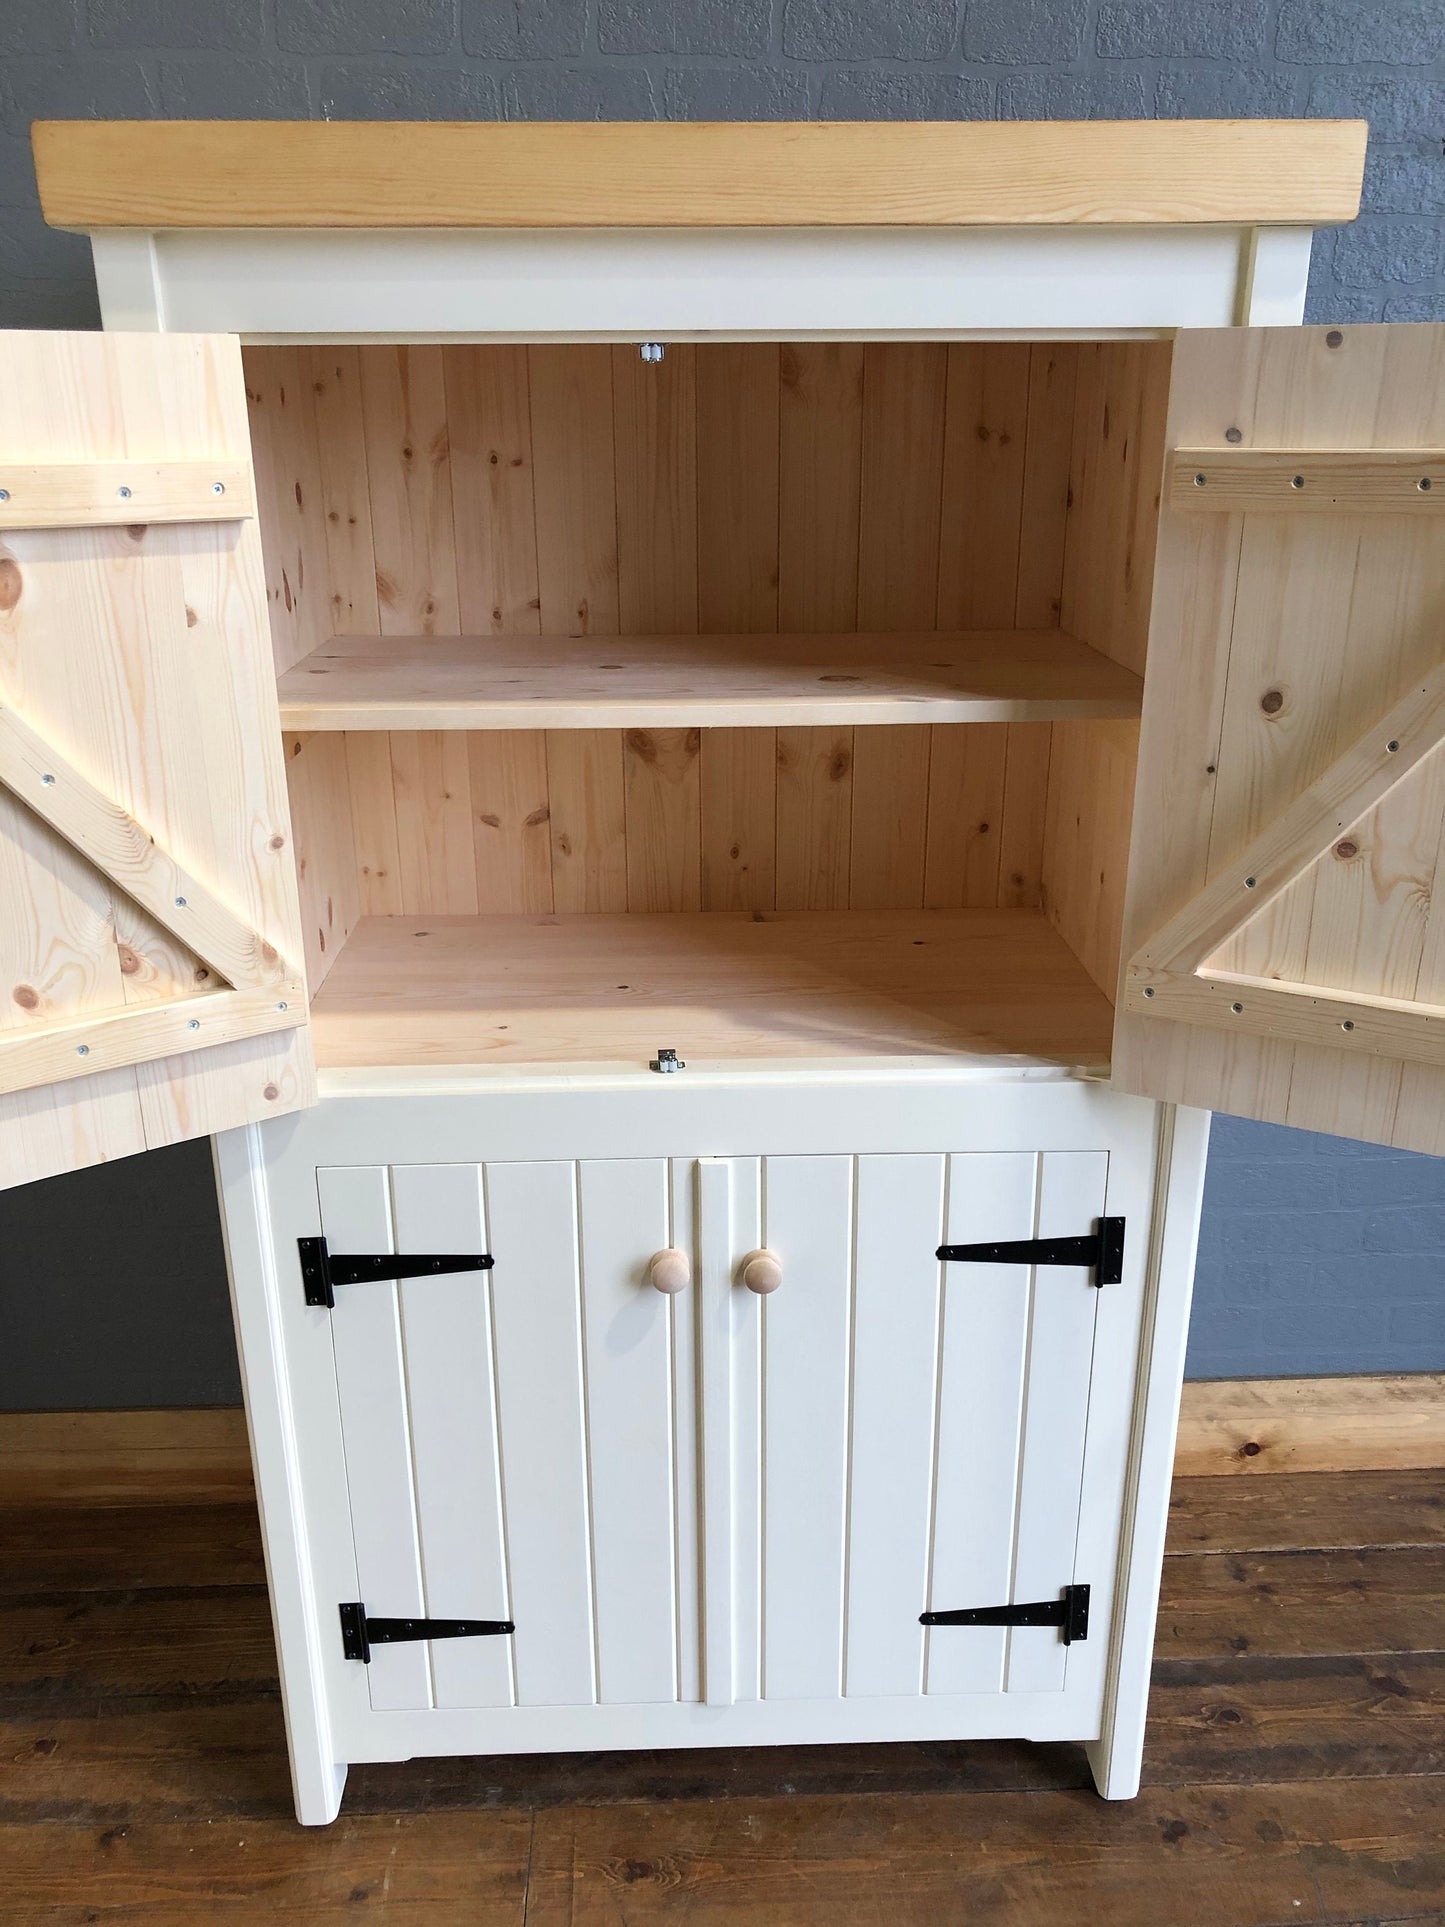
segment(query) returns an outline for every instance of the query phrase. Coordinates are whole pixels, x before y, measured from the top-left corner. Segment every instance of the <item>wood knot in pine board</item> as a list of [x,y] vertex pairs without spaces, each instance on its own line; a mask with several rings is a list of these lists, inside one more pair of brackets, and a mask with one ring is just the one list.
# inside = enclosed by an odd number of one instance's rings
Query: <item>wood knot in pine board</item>
[[12,990],[12,998],[15,1004],[22,1009],[32,1011],[38,1008],[41,1000],[39,994],[34,987],[27,984],[19,984]]
[[23,590],[23,579],[20,566],[13,556],[4,555],[0,557],[0,613],[9,614],[19,604]]
[[1272,717],[1280,713],[1284,706],[1285,697],[1282,691],[1275,687],[1266,691],[1260,700],[1260,707],[1264,714]]

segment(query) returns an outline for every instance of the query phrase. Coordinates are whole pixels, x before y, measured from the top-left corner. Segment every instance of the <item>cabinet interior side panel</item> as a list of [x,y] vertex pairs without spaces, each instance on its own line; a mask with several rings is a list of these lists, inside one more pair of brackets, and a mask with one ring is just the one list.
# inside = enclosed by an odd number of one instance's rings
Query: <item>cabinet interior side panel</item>
[[[1145,670],[1165,444],[1172,343],[1117,341],[1081,344],[1074,350],[1074,401],[1060,599],[1062,625],[1102,654],[1141,675]],[[1110,1000],[1116,995],[1139,729],[1133,721],[1054,723],[1042,855],[1042,899],[1051,922]]]
[[[1065,588],[1072,417],[1083,352],[1070,344],[902,344],[670,345],[660,367],[621,347],[247,348],[245,358],[276,665],[287,669],[332,635],[447,634],[556,636],[575,633],[812,632],[1057,624]],[[347,754],[356,878],[343,887],[331,870],[350,830],[329,832],[306,920],[314,985],[325,975],[318,914],[356,899],[364,913],[601,909],[851,908],[897,898],[899,908],[1037,905],[1043,861],[1049,726],[917,726],[862,744],[854,728],[550,733],[349,736]]]
[[1102,992],[1112,1001],[1116,995],[1138,745],[1138,723],[1126,720],[1053,724],[1043,851],[1043,903],[1051,921]]
[[363,911],[363,883],[354,829],[345,736],[338,734],[317,732],[286,736],[284,743],[307,980],[313,998]]

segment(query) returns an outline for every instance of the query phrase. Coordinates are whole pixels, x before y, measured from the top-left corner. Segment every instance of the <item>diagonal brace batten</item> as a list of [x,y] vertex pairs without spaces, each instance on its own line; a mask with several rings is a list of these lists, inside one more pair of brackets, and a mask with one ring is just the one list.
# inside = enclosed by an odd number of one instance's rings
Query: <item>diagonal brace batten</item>
[[273,949],[201,881],[181,866],[122,806],[104,794],[9,706],[0,704],[0,782],[172,935],[236,988],[263,987],[293,974]]
[[1445,663],[1440,663],[1310,785],[1283,814],[1133,957],[1124,975],[1123,1006],[1133,1012],[1378,1056],[1445,1066],[1445,1006],[1331,986],[1208,970],[1209,960],[1324,856],[1338,840],[1445,743]]
[[308,1020],[304,977],[240,917],[170,855],[127,811],[106,795],[30,727],[13,707],[0,703],[0,784],[231,987],[207,993],[92,1012],[78,1011],[68,1020],[13,1029],[0,1036],[0,1094],[56,1083],[241,1039],[298,1027]]

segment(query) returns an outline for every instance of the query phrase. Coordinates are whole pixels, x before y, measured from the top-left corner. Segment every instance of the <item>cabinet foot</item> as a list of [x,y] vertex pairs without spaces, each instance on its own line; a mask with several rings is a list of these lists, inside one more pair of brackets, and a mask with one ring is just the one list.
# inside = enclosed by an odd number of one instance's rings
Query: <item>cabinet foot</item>
[[1086,1744],[1086,1752],[1097,1792],[1103,1798],[1109,1800],[1126,1800],[1134,1798],[1139,1793],[1142,1765],[1143,1729],[1133,1735],[1107,1734],[1095,1741]]
[[304,1826],[324,1826],[337,1819],[349,1770],[346,1762],[317,1766],[305,1775],[297,1771],[293,1776],[294,1803],[298,1822]]

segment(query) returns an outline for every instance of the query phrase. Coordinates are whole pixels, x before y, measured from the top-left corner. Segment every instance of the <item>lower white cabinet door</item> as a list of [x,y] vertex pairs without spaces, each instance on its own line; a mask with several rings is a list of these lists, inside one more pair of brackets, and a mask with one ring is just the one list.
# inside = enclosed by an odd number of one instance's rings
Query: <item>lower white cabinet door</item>
[[[722,1160],[701,1167],[702,1224],[726,1225],[731,1288],[721,1306],[701,1305],[705,1461],[710,1479],[732,1478],[726,1498],[708,1486],[707,1602],[711,1623],[729,1622],[706,1646],[709,1703],[1065,1692],[1072,1649],[1057,1626],[921,1625],[923,1612],[1060,1604],[1064,1589],[1091,1579],[1076,1559],[1099,1288],[1087,1266],[939,1262],[939,1245],[1089,1236],[1105,1211],[1109,1158],[1106,1151],[940,1155],[794,1156]],[[751,1248],[769,1249],[781,1270],[781,1284],[765,1297],[739,1287]],[[1099,1549],[1095,1588],[1109,1594],[1114,1549]],[[1100,1668],[1090,1663],[1079,1685],[1097,1696]],[[725,1560],[712,1535],[727,1535]]]
[[[322,1228],[332,1254],[491,1254],[494,1268],[339,1286],[331,1326],[358,1583],[368,1616],[512,1621],[513,1634],[374,1645],[367,1674],[376,1711],[819,1702],[915,1702],[931,1697],[1092,1694],[1097,1718],[1098,1663],[1071,1677],[1071,1648],[1056,1624],[923,1625],[923,1613],[1059,1605],[1066,1588],[1092,1583],[1108,1595],[1114,1546],[1078,1547],[1099,1290],[1087,1265],[940,1261],[939,1245],[1087,1237],[1105,1213],[1110,1153],[1091,1150],[462,1163],[318,1169]],[[651,1288],[650,1260],[671,1247],[689,1260],[690,1283],[673,1293]]]
[[368,1670],[371,1705],[379,1710],[646,1704],[698,1697],[698,1535],[693,1298],[650,1288],[647,1267],[655,1252],[676,1245],[692,1251],[692,1163],[648,1160],[378,1166],[317,1171],[322,1226],[331,1253],[492,1254],[495,1268],[338,1287],[331,1322],[358,1581],[368,1616],[513,1621],[514,1634],[374,1645]]

